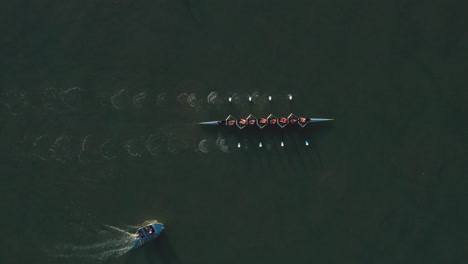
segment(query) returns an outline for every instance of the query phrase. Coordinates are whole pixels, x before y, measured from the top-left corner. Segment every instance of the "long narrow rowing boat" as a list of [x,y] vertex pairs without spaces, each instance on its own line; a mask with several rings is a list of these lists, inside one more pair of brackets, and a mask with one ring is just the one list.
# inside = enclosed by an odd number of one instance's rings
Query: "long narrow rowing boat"
[[[262,129],[268,126],[274,126],[278,125],[281,129],[289,125],[298,125],[303,128],[309,123],[318,122],[328,121],[332,121],[335,119],[323,118],[312,118],[298,117],[292,113],[287,117],[282,117],[278,118],[272,114],[268,115],[268,117],[264,118],[263,117],[258,119],[251,114],[246,118],[238,119],[231,115],[229,115],[226,119],[222,120],[215,121],[201,122],[197,124],[204,125],[215,125],[232,126],[236,126],[240,129],[247,127],[253,127],[257,126]],[[292,95],[288,94],[288,98],[291,104],[290,106],[292,111]],[[251,104],[251,108],[250,110],[252,113],[252,98],[253,97],[249,96],[249,100]],[[271,112],[271,104],[272,98],[270,95],[268,98],[270,102],[270,114]],[[284,141],[282,135],[281,147],[285,147]],[[258,145],[261,149],[263,144],[260,137],[260,141]],[[229,97],[229,106],[231,106],[232,101],[232,97]],[[242,143],[238,142],[236,147],[240,148]],[[305,141],[305,145],[308,146],[310,145],[307,139]]]
[[[197,124],[204,125],[220,125],[235,126],[239,126],[239,120],[230,115],[227,119],[218,121],[214,121],[200,122]],[[298,124],[302,127],[303,127],[309,123],[327,121],[332,121],[335,119],[315,118],[305,118],[305,122],[300,122],[296,121],[296,124]],[[268,125],[273,125],[274,123],[266,122],[268,123],[262,124],[258,123],[258,119],[254,119],[255,123],[261,128],[263,128],[267,126]],[[289,118],[289,122],[281,125],[277,122],[275,123],[283,129],[287,124],[292,124]],[[274,122],[275,119],[270,117],[266,119]],[[242,125],[238,128],[243,128],[247,126],[248,125],[240,124]],[[234,123],[229,124],[229,121],[234,121]]]
[[[285,127],[289,124],[294,125],[298,125],[304,128],[308,123],[328,121],[332,121],[334,119],[322,118],[312,118],[298,117],[292,113],[287,117],[282,117],[278,118],[272,114],[265,118],[257,118],[251,114],[246,118],[242,118],[238,119],[230,115],[225,119],[216,121],[201,122],[197,124],[204,125],[214,125],[237,126],[240,130],[248,126],[253,126],[257,125],[261,129],[267,126],[272,126],[277,125],[281,128]],[[291,102],[292,100],[292,95],[287,96]],[[269,96],[270,103],[273,97]],[[232,99],[230,96],[229,101],[231,104]],[[253,101],[251,97],[249,97],[249,101]]]

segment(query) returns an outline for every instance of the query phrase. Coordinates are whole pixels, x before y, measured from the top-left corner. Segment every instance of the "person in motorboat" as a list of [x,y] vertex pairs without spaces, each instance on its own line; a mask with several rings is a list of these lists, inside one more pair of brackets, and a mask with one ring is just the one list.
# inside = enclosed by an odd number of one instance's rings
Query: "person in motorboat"
[[[155,231],[153,227],[154,226],[148,225],[150,226],[146,226],[143,228],[146,234],[149,235],[153,235],[151,234],[155,233]],[[144,236],[143,232],[138,231],[140,232],[138,232],[140,236],[140,234],[143,235],[139,237],[142,237]]]
[[151,241],[152,241],[158,237],[164,229],[164,228],[163,224],[156,222],[153,223],[142,227],[138,229],[132,246],[131,249],[135,249]]

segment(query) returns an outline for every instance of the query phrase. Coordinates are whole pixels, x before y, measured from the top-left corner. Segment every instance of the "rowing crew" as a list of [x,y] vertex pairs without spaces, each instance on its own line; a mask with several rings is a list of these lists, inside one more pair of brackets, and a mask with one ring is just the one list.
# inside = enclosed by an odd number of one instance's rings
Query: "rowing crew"
[[309,118],[292,116],[288,117],[283,117],[277,118],[271,115],[267,118],[261,118],[257,120],[255,117],[251,116],[247,118],[236,119],[230,116],[225,120],[218,121],[218,124],[232,126],[236,125],[240,126],[253,125],[257,125],[257,121],[260,127],[263,127],[267,125],[274,125],[278,124],[281,128],[289,124],[299,124],[302,126],[306,125],[311,119]]

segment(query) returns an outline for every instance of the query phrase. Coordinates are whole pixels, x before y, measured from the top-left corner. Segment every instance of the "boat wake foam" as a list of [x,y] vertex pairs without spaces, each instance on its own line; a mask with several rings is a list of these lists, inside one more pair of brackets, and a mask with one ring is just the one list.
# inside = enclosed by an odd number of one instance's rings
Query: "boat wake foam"
[[206,139],[202,139],[204,140],[201,140],[198,146],[198,148],[202,153],[206,153],[210,152],[208,150],[208,140]]
[[125,89],[121,89],[121,90],[112,95],[110,99],[112,105],[115,109],[120,110],[121,108],[122,102],[121,104],[121,99],[122,95],[127,91]]
[[[69,241],[69,239],[90,241],[87,243],[70,243],[66,242],[51,248],[44,248],[44,252],[48,255],[52,257],[67,259],[79,259],[83,263],[97,263],[119,257],[132,250],[136,239],[134,231],[143,226],[158,222],[157,220],[148,220],[139,225],[121,225],[123,226],[99,225],[93,224],[88,222],[87,224],[81,223],[76,225],[72,224],[67,229],[72,229],[70,234],[63,237]],[[73,218],[80,215],[73,214]],[[87,222],[85,218],[80,221]]]
[[[78,159],[80,163],[85,163],[98,162],[102,160],[102,158],[101,149],[98,150],[95,145],[98,140],[95,136],[89,134],[81,140],[80,149],[78,156]],[[90,147],[94,145],[94,149]]]
[[139,150],[142,149],[145,147],[145,143],[142,137],[135,137],[128,140],[124,143],[124,147],[129,155],[132,157],[140,157],[142,156],[142,152]]
[[71,143],[71,138],[68,136],[59,136],[55,141],[49,148],[50,156],[53,159],[62,163],[64,163],[73,159],[70,148]]
[[200,102],[200,101],[195,93],[193,93],[189,95],[187,99],[187,102],[191,107],[196,108],[199,106]]
[[100,150],[103,156],[106,160],[111,160],[117,158],[117,155],[114,154],[115,150],[114,151],[115,147],[112,146],[112,139],[108,139],[100,146]]
[[224,100],[220,97],[218,92],[213,91],[207,96],[207,100],[208,104],[223,104]]
[[6,92],[2,92],[0,95],[0,105],[3,105],[7,110],[10,115],[15,116],[17,115],[19,111],[20,111],[27,106],[30,105],[30,100],[27,93],[25,91],[16,89],[11,89],[13,90],[7,90]]
[[196,93],[192,93],[188,94],[184,92],[177,96],[177,101],[182,105],[187,105],[191,107],[196,109],[198,111],[201,106],[202,103],[199,97]]
[[157,105],[160,105],[165,103],[167,99],[167,93],[165,92],[160,94],[159,94],[156,101]]
[[43,161],[49,160],[48,159],[48,153],[42,150],[42,149],[46,148],[47,142],[47,137],[46,135],[42,135],[40,136],[35,138],[32,143],[32,155],[38,158]]
[[141,108],[145,103],[146,100],[147,102],[147,94],[145,92],[141,92],[133,97],[133,103],[136,108]]
[[91,262],[98,262],[121,256],[128,252],[132,249],[135,239],[135,235],[128,232],[120,228],[108,225],[103,225],[103,228],[95,230],[96,237],[91,243],[79,244],[68,243],[57,246],[54,248],[45,250],[48,255],[59,258],[64,258],[68,259],[75,258]]
[[148,138],[146,142],[146,146],[145,146],[148,152],[153,156],[159,156],[164,148],[165,140],[164,130],[159,130],[152,134],[148,137]]
[[227,153],[231,151],[231,148],[229,146],[227,139],[226,139],[221,136],[219,136],[216,141],[216,144],[221,151],[225,153]]
[[68,107],[72,109],[76,109],[77,108],[84,103],[86,98],[85,98],[88,92],[84,89],[79,87],[73,87],[68,89],[67,89],[60,94],[60,98],[63,103]]
[[184,92],[180,94],[177,97],[178,102],[182,105],[185,105],[183,104],[187,103],[188,98],[188,94]]

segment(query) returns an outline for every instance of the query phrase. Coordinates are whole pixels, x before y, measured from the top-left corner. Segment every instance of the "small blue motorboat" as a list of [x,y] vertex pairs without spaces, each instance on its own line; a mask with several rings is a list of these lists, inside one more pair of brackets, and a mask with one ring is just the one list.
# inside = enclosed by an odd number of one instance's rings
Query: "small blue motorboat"
[[132,247],[132,249],[135,249],[147,243],[156,239],[161,233],[164,229],[164,225],[161,223],[156,222],[148,225],[144,226],[137,230],[137,231],[135,235],[136,238]]

